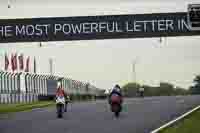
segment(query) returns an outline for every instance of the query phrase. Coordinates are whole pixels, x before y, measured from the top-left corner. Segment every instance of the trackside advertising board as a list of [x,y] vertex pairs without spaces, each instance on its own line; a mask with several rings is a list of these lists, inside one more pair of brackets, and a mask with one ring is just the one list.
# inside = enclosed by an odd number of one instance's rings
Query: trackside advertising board
[[133,38],[157,37],[166,36],[183,36],[200,35],[200,31],[191,31],[188,25],[187,20],[187,12],[180,12],[176,13],[157,13],[151,14],[119,15],[97,16],[68,17],[42,18],[8,19],[0,19],[0,43],[17,42],[29,42],[52,41],[59,41],[82,40],[105,39]]

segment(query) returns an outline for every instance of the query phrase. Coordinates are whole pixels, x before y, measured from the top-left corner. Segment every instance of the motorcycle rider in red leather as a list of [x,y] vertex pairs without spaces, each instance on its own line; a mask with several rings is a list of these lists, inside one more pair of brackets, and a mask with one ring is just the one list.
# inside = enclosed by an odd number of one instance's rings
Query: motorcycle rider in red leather
[[60,87],[58,87],[56,92],[56,96],[60,96],[64,97],[65,95],[65,94],[64,90]]
[[60,82],[58,82],[58,87],[56,93],[56,97],[61,96],[61,97],[65,97],[65,104],[65,109],[64,109],[66,113],[67,109],[68,99],[67,100],[66,98],[68,98],[68,94],[66,93],[62,87]]

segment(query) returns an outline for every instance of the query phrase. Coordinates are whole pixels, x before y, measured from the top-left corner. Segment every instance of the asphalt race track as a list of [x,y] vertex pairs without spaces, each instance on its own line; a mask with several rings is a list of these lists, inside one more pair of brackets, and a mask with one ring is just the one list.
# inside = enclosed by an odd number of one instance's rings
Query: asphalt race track
[[124,107],[123,111],[118,119],[114,117],[113,113],[111,113],[108,105],[106,101],[100,101],[86,102],[76,103],[70,104],[68,108],[68,112],[64,114],[64,118],[59,120],[56,116],[56,112],[55,107],[40,109],[36,109],[32,111],[26,112],[22,112],[14,114],[7,118],[0,119],[0,133],[148,133],[173,119],[179,116],[200,104],[200,96],[171,96],[169,97],[154,97],[140,98],[126,99],[124,103]]

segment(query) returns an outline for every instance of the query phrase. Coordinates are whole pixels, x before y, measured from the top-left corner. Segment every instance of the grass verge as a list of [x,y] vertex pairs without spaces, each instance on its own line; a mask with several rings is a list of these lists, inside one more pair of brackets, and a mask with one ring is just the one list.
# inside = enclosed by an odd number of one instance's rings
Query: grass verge
[[18,112],[22,111],[31,110],[35,108],[41,108],[50,106],[55,104],[55,102],[53,101],[38,101],[40,102],[36,102],[25,104],[0,104],[0,114],[4,114],[9,113]]
[[183,119],[184,120],[180,120],[180,122],[176,122],[178,123],[168,128],[162,130],[158,133],[199,133],[200,131],[200,109],[199,109]]
[[[31,103],[26,104],[28,103],[12,104],[0,104],[0,114],[4,114],[17,112],[31,110],[36,108],[40,108],[47,107],[53,105],[55,105],[55,101],[40,101]],[[72,98],[74,99],[70,101],[71,103],[76,102],[87,101],[91,101],[91,98],[87,98],[83,99],[85,98],[81,99],[76,97],[74,98]]]

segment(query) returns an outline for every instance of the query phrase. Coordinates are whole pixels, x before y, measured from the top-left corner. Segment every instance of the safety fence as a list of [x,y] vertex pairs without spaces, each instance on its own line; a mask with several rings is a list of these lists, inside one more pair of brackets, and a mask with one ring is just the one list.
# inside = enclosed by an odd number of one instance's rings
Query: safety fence
[[50,96],[55,95],[56,90],[57,86],[57,80],[61,78],[61,82],[63,89],[71,95],[94,95],[92,96],[98,95],[99,91],[99,89],[92,85],[88,83],[86,83],[68,78],[56,76],[48,75],[42,75],[27,73],[12,73],[8,72],[0,71],[0,103],[27,103],[31,102],[38,101],[38,98]]

